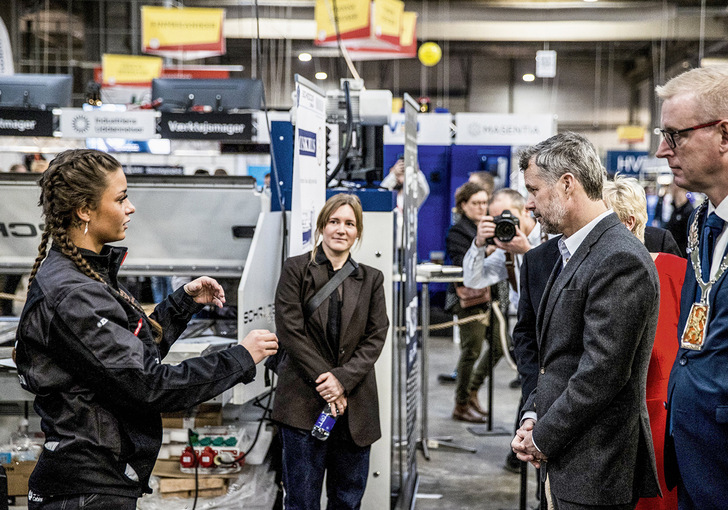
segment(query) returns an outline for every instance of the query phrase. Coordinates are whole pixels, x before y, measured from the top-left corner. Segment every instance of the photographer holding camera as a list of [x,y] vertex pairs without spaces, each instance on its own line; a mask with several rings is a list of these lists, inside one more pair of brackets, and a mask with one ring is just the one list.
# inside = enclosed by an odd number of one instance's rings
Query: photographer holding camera
[[543,241],[541,227],[525,209],[525,198],[515,190],[504,187],[493,194],[488,207],[488,215],[482,218],[477,227],[477,234],[463,260],[464,284],[469,287],[480,288],[490,286],[502,281],[509,281],[511,303],[517,306],[520,268],[523,254]]

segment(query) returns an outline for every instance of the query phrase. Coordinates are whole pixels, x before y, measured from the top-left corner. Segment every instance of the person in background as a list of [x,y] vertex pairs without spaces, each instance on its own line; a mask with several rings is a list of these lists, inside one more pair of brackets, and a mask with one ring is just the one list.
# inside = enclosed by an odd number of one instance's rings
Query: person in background
[[[680,309],[680,293],[685,276],[686,260],[676,255],[664,253],[650,253],[656,266],[660,282],[660,301],[657,328],[647,375],[646,394],[646,402],[650,420],[658,476],[663,497],[641,498],[637,506],[637,510],[674,510],[678,508],[677,491],[668,491],[665,481],[664,470],[664,435],[667,413],[663,403],[667,401],[667,387],[670,367],[674,364],[678,346],[676,342]],[[644,242],[644,231],[648,218],[645,192],[636,179],[623,177],[616,175],[613,181],[606,181],[604,188],[604,197],[606,205],[613,209],[623,224],[639,239]]]
[[[397,208],[401,211],[403,207],[403,195],[401,191],[404,185],[405,173],[404,156],[400,156],[392,167],[390,167],[388,175],[381,181],[381,186],[387,189],[397,191]],[[417,167],[417,194],[416,205],[418,209],[429,195],[430,189],[426,177],[422,171]]]
[[217,168],[216,170],[215,168],[214,175],[217,176],[224,176],[228,175],[228,172],[223,168]]
[[[284,490],[283,506],[289,510],[319,509],[325,473],[328,508],[359,509],[368,478],[370,446],[381,437],[376,378],[374,365],[383,349],[389,324],[387,315],[382,273],[376,269],[353,261],[350,250],[363,233],[362,208],[358,196],[341,193],[331,197],[325,204],[317,218],[313,251],[286,259],[277,288],[275,302],[277,332],[286,355],[278,366],[279,378],[271,417],[278,423],[282,447],[282,482]],[[312,428],[326,405],[337,419],[328,439],[323,442],[312,435]],[[309,309],[310,302],[339,271],[352,271],[315,309]]]
[[668,222],[665,227],[672,235],[676,242],[680,251],[680,255],[684,258],[687,258],[688,228],[688,221],[694,209],[693,205],[688,198],[686,189],[680,187],[673,181],[670,185],[670,191],[672,198],[673,209]]
[[665,455],[665,471],[667,487],[671,488],[677,485],[680,510],[694,509],[725,508],[728,490],[728,381],[725,370],[728,365],[728,287],[725,283],[726,246],[728,242],[725,225],[728,213],[728,65],[692,69],[677,76],[655,90],[663,101],[661,114],[662,140],[656,153],[657,158],[665,158],[673,174],[675,184],[691,192],[704,193],[707,198],[691,215],[689,220],[688,251],[690,257],[682,290],[678,330],[680,346],[669,378],[668,389]]
[[[455,406],[451,417],[456,420],[477,423],[485,423],[487,414],[479,403],[478,392],[489,371],[489,355],[484,355],[478,364],[486,334],[486,326],[483,320],[475,320],[460,325],[460,348],[461,352],[456,371]],[[488,195],[479,184],[468,182],[457,188],[455,195],[456,210],[460,215],[460,220],[450,228],[446,240],[446,252],[453,265],[462,266],[464,257],[477,232],[477,225],[487,212]],[[457,284],[449,284],[446,301],[446,310],[454,314],[461,320],[487,312],[490,298],[489,289],[480,289],[481,299],[473,294],[472,304],[467,307],[466,292],[475,294],[479,291]],[[499,341],[494,347],[496,360],[503,356]],[[464,299],[458,299],[461,294]]]
[[494,176],[489,172],[483,171],[471,172],[468,179],[469,182],[474,182],[478,184],[485,190],[489,197],[492,197],[494,192],[495,182]]
[[105,152],[85,150],[68,150],[57,155],[39,181],[45,228],[31,275],[27,299],[18,325],[14,355],[22,388],[35,394],[34,408],[40,417],[45,439],[43,450],[29,479],[28,509],[74,509],[87,508],[133,510],[143,493],[152,493],[148,483],[162,443],[161,413],[186,409],[206,401],[238,383],[253,381],[257,363],[277,351],[276,335],[259,329],[248,334],[238,345],[203,357],[188,359],[175,366],[161,362],[193,314],[209,303],[222,306],[226,299],[218,282],[203,276],[185,285],[158,305],[149,317],[116,278],[127,249],[106,244],[123,240],[135,209],[128,197],[126,178],[119,163]]
[[28,172],[28,168],[24,165],[19,163],[15,163],[17,164],[13,164],[9,169],[9,173],[26,173]]
[[206,169],[203,168],[199,168],[194,171],[194,175],[210,175],[210,172]]

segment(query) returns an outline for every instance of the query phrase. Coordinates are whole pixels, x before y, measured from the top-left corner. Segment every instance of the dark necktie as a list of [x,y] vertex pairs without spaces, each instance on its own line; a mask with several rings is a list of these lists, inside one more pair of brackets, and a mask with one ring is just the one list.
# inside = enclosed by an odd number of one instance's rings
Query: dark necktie
[[710,272],[716,240],[723,228],[724,222],[714,211],[708,217],[703,227],[700,249],[701,261],[701,275],[704,282],[708,282],[710,278]]

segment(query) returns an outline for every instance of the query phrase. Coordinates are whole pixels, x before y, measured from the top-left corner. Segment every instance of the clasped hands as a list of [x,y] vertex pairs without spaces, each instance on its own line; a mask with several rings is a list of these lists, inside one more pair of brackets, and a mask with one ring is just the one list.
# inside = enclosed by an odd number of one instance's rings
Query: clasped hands
[[347,399],[345,395],[345,390],[343,386],[331,372],[325,372],[316,379],[316,390],[323,399],[328,403],[331,410],[335,416],[339,416],[344,413],[347,407]]
[[536,469],[540,468],[542,463],[548,461],[547,457],[536,448],[533,442],[532,433],[535,423],[534,419],[526,419],[521,426],[516,432],[516,435],[512,441],[511,446],[513,451],[519,460],[531,463]]

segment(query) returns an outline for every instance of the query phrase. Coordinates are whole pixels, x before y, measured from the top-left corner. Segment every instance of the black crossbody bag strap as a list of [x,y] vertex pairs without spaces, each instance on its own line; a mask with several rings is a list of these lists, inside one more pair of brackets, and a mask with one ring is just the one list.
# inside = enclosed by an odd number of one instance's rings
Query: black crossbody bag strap
[[[359,266],[349,258],[345,264],[303,307],[304,322],[308,321],[312,315],[316,310],[347,277]],[[280,345],[276,354],[267,358],[264,364],[267,369],[265,376],[265,382],[266,386],[270,386],[271,382],[268,370],[276,374],[278,373],[278,367],[283,360],[287,357],[287,353]]]
[[305,320],[308,320],[318,308],[342,283],[358,266],[349,258],[345,264],[304,306],[304,316]]

